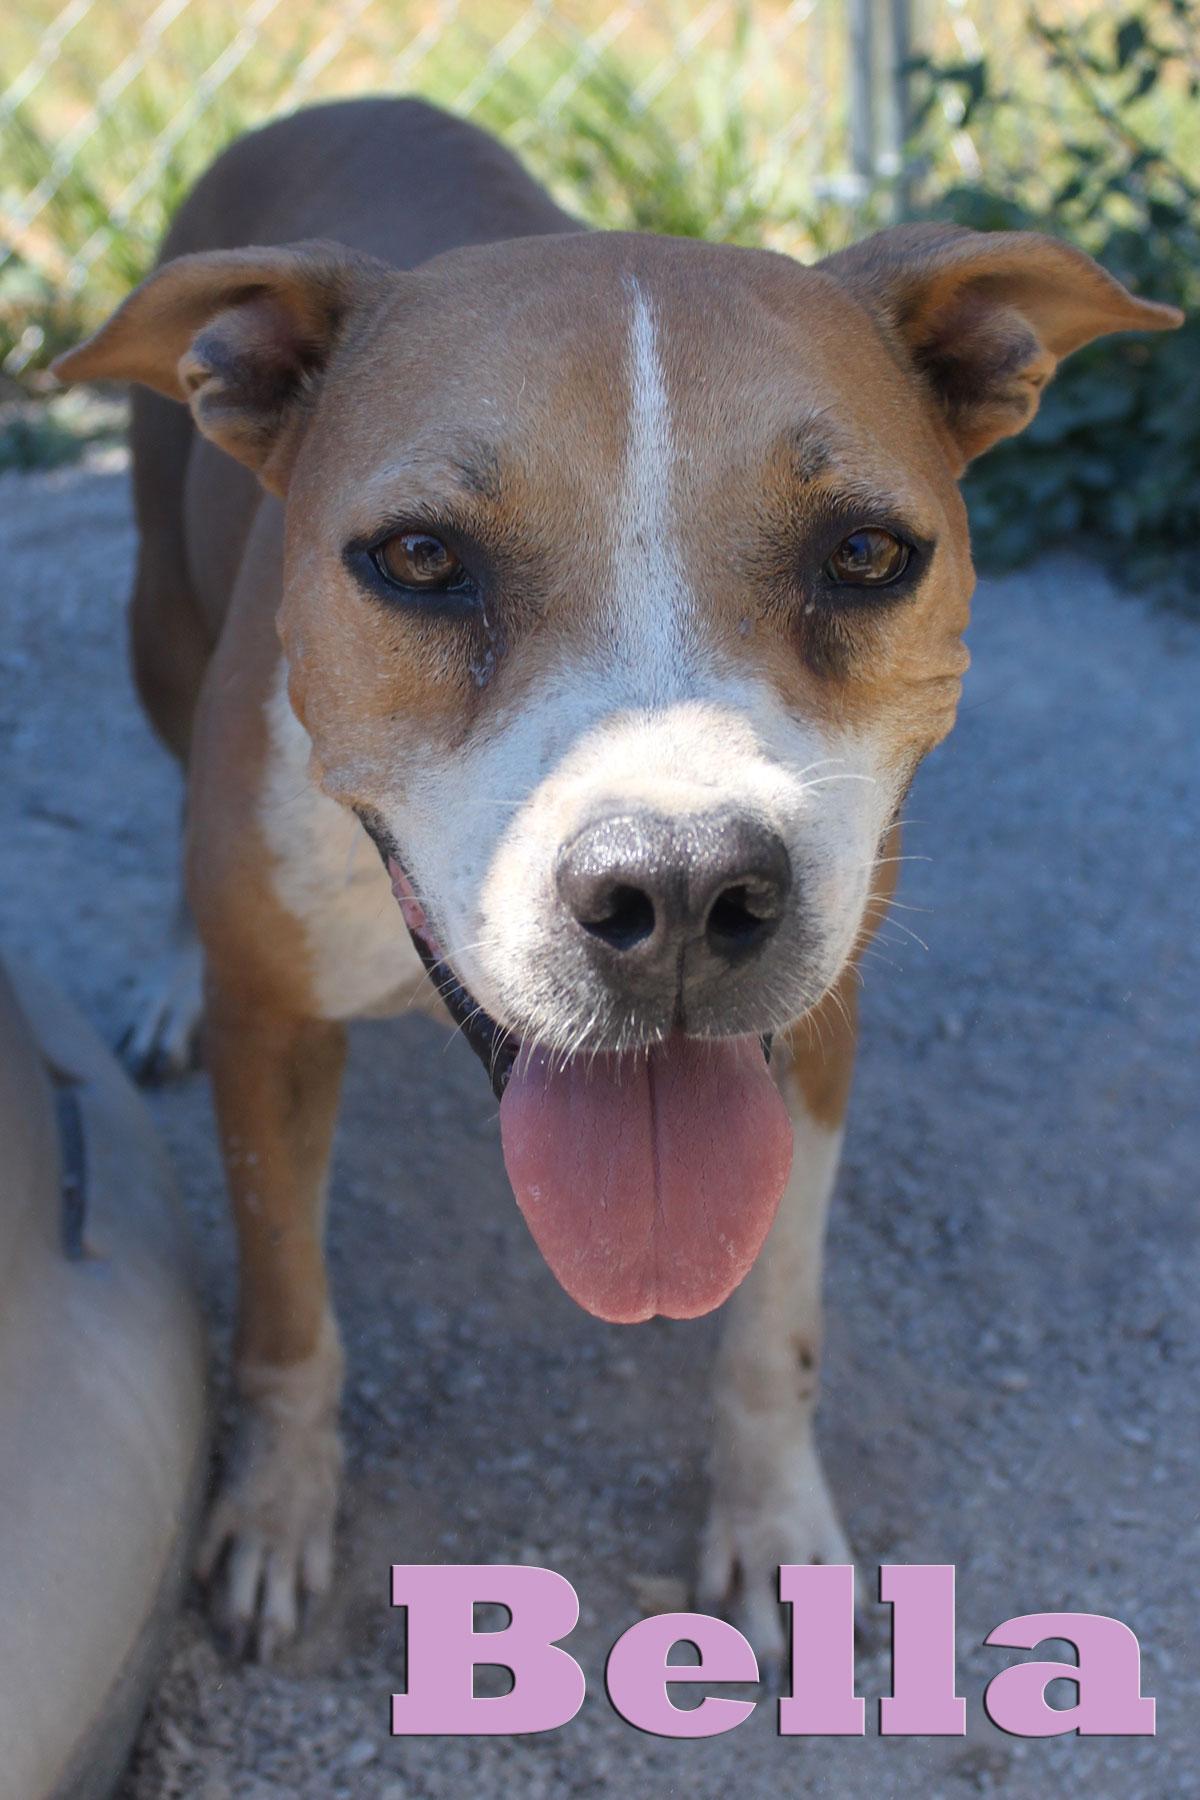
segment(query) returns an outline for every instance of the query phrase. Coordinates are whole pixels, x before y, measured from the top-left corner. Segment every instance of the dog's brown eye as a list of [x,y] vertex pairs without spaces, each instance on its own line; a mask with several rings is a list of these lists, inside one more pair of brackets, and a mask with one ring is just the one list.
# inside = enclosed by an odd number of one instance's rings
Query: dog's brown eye
[[399,532],[380,543],[374,554],[377,566],[385,577],[402,587],[428,591],[444,591],[461,579],[464,572],[459,560],[439,538],[420,532]]
[[911,552],[909,546],[890,532],[879,528],[864,528],[850,534],[838,547],[825,566],[825,572],[831,580],[841,585],[882,586],[898,579],[908,565]]

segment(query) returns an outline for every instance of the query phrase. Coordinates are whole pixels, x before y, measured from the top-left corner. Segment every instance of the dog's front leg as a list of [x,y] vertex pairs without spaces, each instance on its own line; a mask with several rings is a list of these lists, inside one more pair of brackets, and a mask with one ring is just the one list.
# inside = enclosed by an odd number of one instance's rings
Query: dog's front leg
[[791,1175],[767,1243],[752,1271],[728,1303],[716,1371],[711,1503],[701,1553],[697,1598],[709,1610],[725,1609],[752,1643],[764,1669],[781,1661],[785,1640],[777,1587],[778,1564],[853,1560],[823,1473],[813,1433],[820,1356],[822,1255],[828,1205],[838,1164],[854,1050],[853,987],[846,979],[816,1015],[774,1046],[773,1065],[794,1121],[795,1149]]
[[345,1049],[345,1032],[339,1024],[289,1017],[235,999],[210,980],[206,1042],[240,1257],[235,1372],[241,1408],[228,1466],[201,1544],[198,1569],[202,1579],[215,1578],[214,1607],[236,1650],[263,1656],[295,1633],[302,1603],[326,1590],[331,1576],[333,1527],[342,1459],[336,1419],[344,1363],[328,1295],[322,1243],[328,1169]]

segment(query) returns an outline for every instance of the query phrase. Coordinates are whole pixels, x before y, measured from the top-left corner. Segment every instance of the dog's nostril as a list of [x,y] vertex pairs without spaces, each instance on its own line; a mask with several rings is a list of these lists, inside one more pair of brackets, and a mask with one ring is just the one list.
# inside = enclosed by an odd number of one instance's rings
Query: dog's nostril
[[634,886],[619,884],[605,893],[597,916],[579,918],[579,922],[587,932],[618,951],[630,951],[653,936],[656,921],[654,905],[648,894]]
[[763,895],[757,894],[743,883],[723,890],[712,904],[705,926],[706,936],[712,948],[734,950],[750,948],[769,934],[777,920],[777,908],[769,903]]
[[729,966],[756,953],[784,918],[792,887],[791,865],[782,837],[753,818],[718,812],[668,819],[646,811],[600,819],[584,827],[560,849],[555,874],[558,895],[575,927],[605,951],[614,976],[618,962],[630,974],[661,976],[664,971],[701,968],[707,961]]

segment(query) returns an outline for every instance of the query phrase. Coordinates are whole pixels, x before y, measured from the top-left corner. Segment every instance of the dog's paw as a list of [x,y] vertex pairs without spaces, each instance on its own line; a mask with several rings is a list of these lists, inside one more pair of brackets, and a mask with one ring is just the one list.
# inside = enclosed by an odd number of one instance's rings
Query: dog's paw
[[788,1645],[785,1614],[778,1597],[778,1571],[780,1564],[851,1563],[853,1558],[815,1451],[791,1459],[758,1489],[732,1481],[717,1486],[703,1534],[697,1582],[697,1603],[703,1611],[722,1614],[742,1632],[756,1652],[764,1685],[777,1693],[787,1664]]
[[141,1084],[150,1085],[181,1077],[196,1065],[203,1010],[203,958],[199,943],[192,939],[179,945],[139,982],[132,1005],[130,1022],[118,1045],[119,1055],[132,1076]]
[[196,1558],[196,1574],[209,1588],[212,1617],[233,1656],[265,1662],[298,1633],[313,1605],[329,1589],[333,1565],[333,1534],[343,1456],[337,1430],[332,1424],[310,1425],[288,1432],[251,1415],[244,1421],[226,1479],[213,1504]]

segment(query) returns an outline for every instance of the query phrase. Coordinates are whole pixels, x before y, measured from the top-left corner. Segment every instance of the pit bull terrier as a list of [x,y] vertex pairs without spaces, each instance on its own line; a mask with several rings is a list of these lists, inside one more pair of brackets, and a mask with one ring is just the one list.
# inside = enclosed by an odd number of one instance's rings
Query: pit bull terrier
[[56,364],[62,380],[130,380],[139,551],[131,614],[135,676],[152,723],[187,769],[186,886],[173,971],[132,1045],[139,1060],[182,1060],[201,1008],[239,1249],[238,1434],[200,1553],[227,1628],[261,1655],[295,1632],[304,1602],[329,1584],[341,1454],[336,1420],[343,1363],[322,1260],[323,1217],[347,1019],[422,1004],[450,1008],[496,1086],[506,1168],[532,1235],[566,1291],[605,1320],[694,1317],[729,1301],[717,1368],[711,1502],[696,1591],[702,1606],[726,1604],[761,1653],[782,1649],[776,1566],[852,1559],[814,1444],[823,1234],[852,1072],[857,961],[889,902],[900,857],[898,815],[917,766],[955,719],[973,574],[959,478],[968,461],[1029,422],[1058,360],[1103,333],[1175,326],[1175,310],[1134,297],[1078,250],[1046,236],[903,224],[808,268],[774,252],[581,228],[481,131],[413,100],[376,99],[319,106],[244,137],[218,159],[181,209],[158,267],[93,337]]

